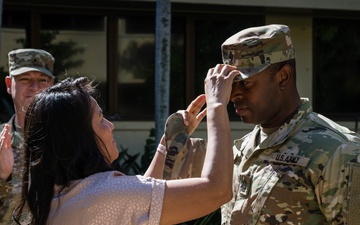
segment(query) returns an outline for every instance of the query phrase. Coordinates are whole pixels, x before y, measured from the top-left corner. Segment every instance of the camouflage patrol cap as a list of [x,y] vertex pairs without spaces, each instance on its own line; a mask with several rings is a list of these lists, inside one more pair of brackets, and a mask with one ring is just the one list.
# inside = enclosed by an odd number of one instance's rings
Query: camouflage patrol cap
[[240,76],[236,77],[233,81],[239,81],[245,79],[261,72],[269,66],[269,65],[281,62],[295,58],[295,50],[293,46],[289,28],[285,25],[272,24],[270,25],[248,28],[241,31],[228,38],[221,46],[223,63],[236,66],[240,72]]
[[14,76],[19,75],[31,71],[36,71],[41,72],[47,75],[52,78],[54,78],[53,71],[53,65],[55,60],[53,56],[49,53],[43,50],[37,49],[27,49],[19,49],[8,52],[9,64],[9,75]]

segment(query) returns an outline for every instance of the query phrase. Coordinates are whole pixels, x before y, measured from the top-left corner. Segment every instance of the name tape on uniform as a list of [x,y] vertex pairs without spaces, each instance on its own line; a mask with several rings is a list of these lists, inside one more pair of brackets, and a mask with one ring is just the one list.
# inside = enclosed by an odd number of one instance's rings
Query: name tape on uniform
[[310,160],[310,158],[308,158],[301,156],[296,155],[292,155],[277,153],[273,153],[270,155],[269,162],[285,164],[289,164],[296,165],[304,167],[306,167]]

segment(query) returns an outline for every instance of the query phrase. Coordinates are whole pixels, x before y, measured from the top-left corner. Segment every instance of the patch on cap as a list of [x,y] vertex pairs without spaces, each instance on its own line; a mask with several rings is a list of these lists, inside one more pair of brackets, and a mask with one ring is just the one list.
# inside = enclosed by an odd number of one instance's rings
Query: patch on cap
[[264,26],[248,28],[241,31],[228,38],[221,46],[223,63],[236,66],[240,72],[241,77],[235,78],[238,81],[245,79],[259,73],[268,67],[269,65],[289,60],[295,58],[295,50],[293,46],[289,28],[285,25],[272,24]]
[[53,71],[53,65],[55,60],[53,56],[49,53],[43,50],[37,49],[17,49],[19,50],[14,50],[8,53],[9,63],[9,74],[13,76],[19,75],[31,71],[38,71],[43,73],[47,75],[52,78],[54,78]]

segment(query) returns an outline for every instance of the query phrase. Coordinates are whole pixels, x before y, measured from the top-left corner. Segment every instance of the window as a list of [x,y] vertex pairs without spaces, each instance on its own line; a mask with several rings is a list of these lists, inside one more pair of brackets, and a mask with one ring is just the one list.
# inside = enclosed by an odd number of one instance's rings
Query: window
[[[55,57],[54,74],[59,81],[68,76],[76,77],[80,75],[85,76],[99,84],[98,88],[102,94],[99,103],[105,108],[107,100],[106,90],[107,80],[106,64],[107,63],[106,50],[106,16],[81,15],[34,13],[30,11],[22,11],[4,10],[1,43],[0,70],[1,68],[0,85],[1,96],[0,107],[0,122],[6,122],[14,112],[12,100],[10,95],[6,91],[4,80],[5,76],[8,75],[7,54],[10,50],[21,48],[38,48],[43,49],[51,53]],[[59,19],[53,20],[55,14]],[[38,30],[34,24],[38,24]],[[35,40],[31,39],[37,39],[39,43]]]
[[[118,83],[118,113],[121,120],[143,119],[150,120],[154,120],[155,107],[155,95],[154,91],[155,85],[155,16],[129,16],[118,20],[119,27],[118,44],[119,61],[118,68],[118,75],[117,79]],[[170,113],[174,112],[185,107],[185,74],[184,51],[184,23],[180,20],[172,19],[172,24],[170,57],[170,105],[169,109]]]
[[106,93],[107,77],[107,73],[106,68],[107,64],[106,47],[106,16],[82,15],[61,14],[55,15],[60,19],[53,20],[55,14],[41,14],[41,28],[40,32],[41,40],[41,47],[51,53],[55,57],[54,73],[59,80],[63,79],[68,76],[74,77],[81,76],[86,76],[91,80],[98,84],[97,88],[100,90],[101,96],[99,103],[102,107],[106,106],[107,97]]
[[[101,93],[100,105],[104,109],[104,113],[110,120],[134,121],[144,120],[153,121],[155,112],[155,16],[154,8],[144,12],[141,8],[131,10],[121,9],[114,11],[81,10],[80,14],[76,9],[66,9],[52,8],[50,2],[47,7],[29,9],[24,11],[4,9],[0,62],[3,71],[7,71],[7,53],[13,49],[26,47],[41,48],[50,52],[55,57],[54,72],[59,80],[69,76],[86,76],[95,80]],[[264,16],[250,15],[240,15],[239,11],[227,7],[214,13],[213,7],[200,5],[187,5],[190,12],[194,9],[202,13],[193,14],[175,7],[171,20],[170,79],[170,97],[169,114],[186,107],[194,97],[204,92],[204,79],[209,68],[214,66],[218,63],[222,63],[220,46],[228,37],[244,28],[263,24]],[[0,120],[5,121],[13,114],[11,97],[6,92],[3,76],[1,80],[0,87],[2,101],[7,103],[7,107],[0,107],[3,116]],[[239,119],[234,112],[232,104],[229,104],[229,112],[234,118]],[[53,20],[54,16],[59,20]]]
[[360,96],[360,85],[353,84],[360,84],[360,20],[340,19],[326,19],[318,18],[314,20],[314,63],[314,109],[318,112],[333,118],[348,120],[354,120],[355,117],[360,115],[360,106],[359,102]]
[[26,29],[29,25],[30,17],[30,13],[23,11],[3,11],[2,26],[1,32],[0,65],[0,123],[8,121],[14,113],[14,109],[11,96],[7,93],[5,83],[5,77],[9,74],[8,61],[7,54],[12,50],[23,47],[22,41],[26,41]]

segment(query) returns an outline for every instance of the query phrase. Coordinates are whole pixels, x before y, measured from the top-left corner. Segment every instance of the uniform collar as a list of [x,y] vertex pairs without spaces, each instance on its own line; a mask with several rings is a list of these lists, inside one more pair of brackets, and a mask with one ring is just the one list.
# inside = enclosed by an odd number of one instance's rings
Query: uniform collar
[[310,114],[313,110],[310,103],[308,98],[301,98],[302,104],[298,109],[297,113],[290,119],[288,123],[286,123],[279,127],[279,129],[275,131],[271,134],[259,145],[256,144],[257,136],[260,135],[260,131],[261,129],[259,125],[255,126],[252,132],[240,139],[234,140],[234,158],[242,153],[248,158],[255,151],[259,149],[263,149],[273,147],[281,144],[290,137],[298,131],[299,126],[300,122]]

